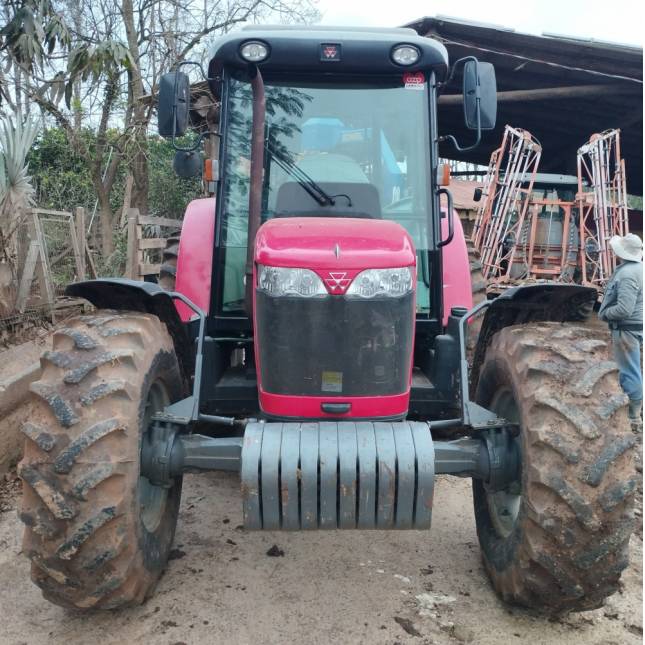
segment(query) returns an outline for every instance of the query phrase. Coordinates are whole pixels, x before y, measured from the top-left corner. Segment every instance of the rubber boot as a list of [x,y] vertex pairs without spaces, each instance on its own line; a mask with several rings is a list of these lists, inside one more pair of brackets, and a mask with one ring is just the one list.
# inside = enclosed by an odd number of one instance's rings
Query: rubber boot
[[642,432],[643,427],[642,416],[642,399],[637,400],[633,399],[630,399],[629,404],[629,416],[632,429],[633,432]]

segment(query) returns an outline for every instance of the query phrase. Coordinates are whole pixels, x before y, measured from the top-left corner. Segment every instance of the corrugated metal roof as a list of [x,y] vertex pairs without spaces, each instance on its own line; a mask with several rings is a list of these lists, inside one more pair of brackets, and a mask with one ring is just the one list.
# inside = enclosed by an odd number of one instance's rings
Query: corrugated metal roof
[[[615,128],[620,129],[623,156],[626,163],[628,192],[642,195],[643,52],[641,47],[565,36],[539,36],[521,33],[494,25],[471,22],[439,16],[422,18],[408,25],[422,34],[438,39],[447,47],[452,62],[464,56],[474,55],[495,65],[499,93],[525,90],[598,85],[598,89],[593,96],[535,97],[531,100],[506,100],[500,95],[497,124],[495,131],[484,133],[483,142],[475,151],[460,154],[448,145],[441,147],[441,156],[487,165],[491,152],[499,145],[505,124],[528,130],[542,143],[543,149],[540,171],[570,174],[576,174],[576,151],[593,133]],[[472,141],[472,133],[464,131],[462,110],[460,104],[440,105],[440,134],[456,134],[461,141]],[[460,88],[456,85],[445,89],[445,93],[458,93]]]

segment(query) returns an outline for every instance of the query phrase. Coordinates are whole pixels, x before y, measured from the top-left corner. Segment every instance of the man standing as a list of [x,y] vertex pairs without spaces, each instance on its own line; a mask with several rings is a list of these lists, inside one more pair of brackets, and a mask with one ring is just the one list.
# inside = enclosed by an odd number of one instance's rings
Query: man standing
[[611,331],[614,358],[619,368],[619,377],[621,386],[629,398],[629,415],[633,430],[642,430],[641,412],[643,395],[641,363],[640,359],[643,336],[643,272],[642,261],[643,243],[637,235],[628,234],[624,236],[614,236],[610,241],[610,246],[619,260],[619,264],[607,285],[603,301],[599,311],[599,317],[608,323]]

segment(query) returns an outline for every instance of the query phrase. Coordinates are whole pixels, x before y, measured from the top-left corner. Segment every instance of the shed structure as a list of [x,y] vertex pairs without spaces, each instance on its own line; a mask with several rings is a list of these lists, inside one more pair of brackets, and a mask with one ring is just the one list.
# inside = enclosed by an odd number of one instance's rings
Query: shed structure
[[[498,114],[496,130],[485,132],[481,143],[476,150],[460,153],[448,144],[441,144],[440,156],[487,165],[492,151],[499,145],[506,124],[530,131],[542,144],[543,151],[539,172],[576,174],[576,151],[594,133],[616,128],[621,130],[621,151],[626,164],[628,193],[642,196],[643,174],[643,144],[642,137],[643,115],[643,49],[635,46],[547,34],[540,36],[524,34],[497,26],[441,17],[426,17],[407,24],[420,34],[437,39],[447,47],[451,63],[465,56],[474,56],[495,65],[498,88]],[[460,87],[455,83],[445,89],[439,101],[439,134],[455,134],[464,143],[473,140],[472,132],[464,131]]]

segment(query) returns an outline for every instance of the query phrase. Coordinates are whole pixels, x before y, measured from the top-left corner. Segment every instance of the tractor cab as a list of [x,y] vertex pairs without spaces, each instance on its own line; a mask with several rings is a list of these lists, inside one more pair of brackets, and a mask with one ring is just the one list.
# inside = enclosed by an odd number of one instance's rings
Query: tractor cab
[[[435,246],[429,213],[432,209],[432,153],[430,149],[430,85],[435,85],[437,72],[443,79],[448,65],[444,48],[415,36],[412,40],[422,42],[425,64],[410,70],[392,61],[391,51],[407,30],[386,30],[383,39],[374,42],[361,33],[333,34],[337,42],[319,42],[332,39],[332,33],[322,32],[315,38],[296,37],[290,29],[265,32],[241,32],[235,36],[237,48],[225,42],[219,47],[230,54],[223,59],[222,80],[227,98],[222,116],[223,144],[221,204],[219,213],[225,233],[222,237],[222,285],[215,304],[224,315],[244,311],[243,275],[246,255],[249,206],[252,115],[252,87],[247,64],[239,69],[243,54],[265,44],[266,58],[258,67],[263,79],[266,106],[260,222],[298,217],[326,219],[325,230],[332,235],[338,219],[361,219],[363,229],[371,229],[377,219],[397,222],[412,238],[418,263],[424,265],[416,277],[417,311],[427,318],[438,309],[436,301],[431,308],[428,251]],[[338,271],[343,269],[343,260],[338,257]],[[301,59],[311,60],[307,67]]]
[[[409,412],[412,384],[417,412],[435,401],[446,415],[446,387],[437,388],[430,352],[445,326],[442,247],[458,234],[451,253],[464,268],[468,261],[463,235],[450,207],[442,219],[439,202],[436,106],[438,90],[449,76],[446,48],[407,29],[248,28],[226,36],[215,46],[208,72],[211,93],[221,101],[220,122],[219,174],[215,203],[215,235],[208,317],[213,336],[236,334],[253,345],[245,347],[244,364],[234,369],[224,361],[215,390],[245,369],[247,390],[256,389],[260,411],[271,418],[348,419],[404,419]],[[178,117],[176,95],[189,96],[186,76],[179,72],[167,76],[159,99],[161,132],[177,137],[186,126]],[[471,286],[460,279],[452,288],[452,306],[472,307]],[[185,284],[190,273],[180,245],[176,289],[192,294],[194,286]],[[469,68],[467,99],[480,94],[480,76]],[[213,413],[232,412],[213,398]],[[475,129],[483,119],[475,115]]]

